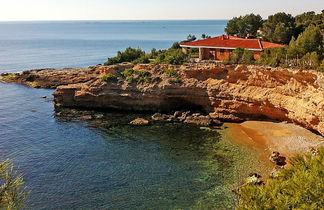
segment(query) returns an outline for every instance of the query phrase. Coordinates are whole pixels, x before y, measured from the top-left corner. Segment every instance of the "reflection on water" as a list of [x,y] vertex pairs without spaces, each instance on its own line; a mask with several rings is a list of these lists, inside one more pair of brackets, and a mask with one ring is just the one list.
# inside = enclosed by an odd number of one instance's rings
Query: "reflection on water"
[[84,111],[99,118],[87,121],[72,119],[61,116],[55,117],[53,103],[40,97],[45,95],[50,96],[53,91],[47,90],[37,90],[18,85],[0,83],[0,88],[2,92],[0,96],[0,160],[11,158],[19,171],[24,174],[27,188],[31,192],[27,202],[27,207],[33,209],[99,209],[200,209],[209,208],[228,209],[233,203],[233,196],[230,191],[235,183],[238,174],[237,169],[242,168],[247,160],[246,153],[243,149],[233,145],[216,130],[202,129],[197,126],[180,124],[154,124],[147,126],[129,126],[129,122],[137,117],[146,115],[125,113],[104,113]]

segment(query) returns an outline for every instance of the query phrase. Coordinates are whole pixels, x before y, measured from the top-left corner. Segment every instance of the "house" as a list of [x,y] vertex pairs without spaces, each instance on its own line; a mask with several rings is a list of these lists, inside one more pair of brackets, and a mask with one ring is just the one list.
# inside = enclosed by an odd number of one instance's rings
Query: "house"
[[273,48],[278,47],[284,47],[284,45],[263,41],[256,39],[246,39],[228,35],[221,35],[221,36],[190,42],[184,42],[180,43],[180,46],[185,53],[189,53],[190,48],[199,48],[199,60],[219,60],[221,61],[226,59],[230,56],[231,52],[237,48],[244,48],[253,52],[254,58],[257,59],[261,57],[261,52],[265,49]]

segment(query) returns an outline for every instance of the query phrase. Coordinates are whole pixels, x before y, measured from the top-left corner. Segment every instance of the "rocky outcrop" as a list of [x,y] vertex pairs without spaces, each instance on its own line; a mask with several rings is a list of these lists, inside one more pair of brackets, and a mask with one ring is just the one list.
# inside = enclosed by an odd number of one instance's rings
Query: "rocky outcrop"
[[0,81],[8,82],[12,82],[19,83],[31,86],[35,88],[39,88],[54,89],[59,86],[64,85],[87,82],[92,80],[96,80],[98,78],[99,74],[95,67],[90,67],[86,69],[80,68],[53,69],[42,69],[25,71],[21,73],[6,73],[0,74]]
[[[99,77],[86,83],[74,84],[58,87],[54,94],[56,106],[98,108],[107,108],[142,111],[158,111],[167,112],[179,110],[197,110],[209,115],[211,119],[235,122],[254,119],[268,119],[292,122],[320,133],[324,136],[324,74],[313,71],[294,71],[286,69],[280,69],[264,68],[256,66],[233,66],[219,67],[215,64],[203,64],[177,66],[144,64],[134,66],[130,64],[112,66],[100,66],[95,69],[96,74],[103,75],[108,73],[114,75],[119,79],[115,81],[103,82]],[[146,80],[138,77],[133,81],[129,81],[120,74],[124,70],[129,68],[146,73],[141,75],[148,75],[154,79]],[[168,72],[171,68],[172,74]]]
[[138,118],[130,122],[131,125],[148,125],[149,123],[149,121],[143,118]]

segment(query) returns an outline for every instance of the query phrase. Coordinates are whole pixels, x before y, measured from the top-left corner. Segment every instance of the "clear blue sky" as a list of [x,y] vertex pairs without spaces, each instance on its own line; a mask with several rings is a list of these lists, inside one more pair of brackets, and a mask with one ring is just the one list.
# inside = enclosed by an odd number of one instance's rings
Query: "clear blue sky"
[[315,11],[319,13],[324,7],[324,0],[0,0],[0,20],[4,21],[9,20],[141,20],[145,19],[149,20],[162,19],[229,19],[233,17],[249,13],[254,13],[259,14],[265,18],[269,15],[281,11],[295,15],[307,11]]

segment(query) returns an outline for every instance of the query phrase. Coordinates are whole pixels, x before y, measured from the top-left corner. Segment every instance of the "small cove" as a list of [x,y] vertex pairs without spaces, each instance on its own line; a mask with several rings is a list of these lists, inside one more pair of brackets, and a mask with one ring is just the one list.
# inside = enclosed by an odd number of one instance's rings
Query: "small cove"
[[254,172],[250,166],[259,166],[248,148],[237,146],[225,135],[226,130],[211,130],[192,125],[178,124],[153,124],[148,126],[136,127],[128,125],[131,120],[144,115],[138,114],[111,112],[91,114],[103,115],[102,121],[106,122],[108,128],[100,128],[92,127],[90,121],[67,120],[56,116],[52,102],[39,97],[45,95],[50,97],[52,90],[34,89],[20,85],[0,83],[0,87],[5,90],[1,96],[0,117],[0,156],[2,160],[10,158],[19,172],[24,175],[27,189],[30,193],[27,202],[28,209],[72,209],[76,208],[91,209],[99,208],[118,209],[201,209],[211,208],[226,209],[233,207],[234,198],[231,189],[236,186],[240,179],[250,172]]

